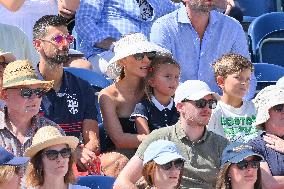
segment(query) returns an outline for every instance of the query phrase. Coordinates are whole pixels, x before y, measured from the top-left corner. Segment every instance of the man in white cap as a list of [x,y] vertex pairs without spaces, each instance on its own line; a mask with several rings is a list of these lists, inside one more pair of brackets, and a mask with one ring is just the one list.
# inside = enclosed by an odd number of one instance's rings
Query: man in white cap
[[163,139],[173,141],[180,150],[182,155],[186,160],[181,185],[186,188],[202,188],[213,189],[215,186],[216,178],[220,165],[220,159],[223,150],[229,142],[226,139],[211,132],[206,129],[212,110],[216,107],[217,101],[219,97],[216,93],[212,92],[205,82],[197,80],[188,80],[180,85],[177,89],[175,95],[175,99],[176,107],[180,114],[180,120],[176,125],[156,130],[151,133],[140,145],[135,155],[134,155],[118,177],[114,187],[116,189],[131,188],[135,188],[134,184],[141,176],[143,164],[143,155],[146,148],[151,142],[159,139]]

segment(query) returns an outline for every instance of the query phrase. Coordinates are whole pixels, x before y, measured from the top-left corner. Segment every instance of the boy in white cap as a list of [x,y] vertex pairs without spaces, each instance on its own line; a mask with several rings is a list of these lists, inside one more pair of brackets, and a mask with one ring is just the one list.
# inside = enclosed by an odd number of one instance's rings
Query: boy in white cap
[[189,80],[179,85],[176,91],[175,98],[176,107],[180,114],[180,120],[176,125],[160,129],[154,131],[142,142],[133,158],[129,162],[118,177],[115,184],[114,188],[118,189],[127,188],[135,188],[134,183],[140,178],[143,165],[144,156],[143,155],[148,145],[153,141],[160,139],[168,140],[174,142],[181,151],[181,155],[188,161],[184,167],[183,176],[181,180],[181,186],[187,188],[202,188],[213,189],[216,181],[216,176],[219,170],[220,164],[220,159],[223,150],[229,142],[226,139],[214,133],[207,131],[206,126],[208,123],[212,111],[216,106],[218,95],[219,94],[213,93],[205,82],[197,80]]

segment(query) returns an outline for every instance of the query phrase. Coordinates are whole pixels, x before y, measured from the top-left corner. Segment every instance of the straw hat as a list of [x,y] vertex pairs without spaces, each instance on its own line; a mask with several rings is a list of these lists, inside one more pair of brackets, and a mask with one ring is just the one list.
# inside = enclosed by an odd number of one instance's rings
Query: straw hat
[[5,69],[3,75],[3,89],[20,86],[32,85],[37,84],[41,84],[43,88],[47,91],[51,89],[54,83],[54,81],[47,81],[39,80],[33,67],[27,60],[18,60],[8,64]]
[[129,34],[122,38],[118,41],[114,43],[114,51],[115,55],[114,56],[109,62],[106,73],[107,76],[112,79],[116,79],[119,75],[121,71],[122,67],[120,65],[116,64],[117,61],[134,54],[139,53],[156,51],[157,52],[167,53],[169,54],[171,53],[167,50],[151,42],[150,43],[144,34],[140,33],[132,33],[134,34]]
[[61,144],[68,144],[70,148],[75,149],[77,146],[79,142],[79,139],[73,136],[65,136],[65,135],[61,133],[59,129],[53,126],[44,126],[38,130],[34,136],[32,141],[32,145],[28,148],[26,150],[24,156],[31,157],[32,157],[38,153],[40,151],[51,146]]
[[5,58],[5,62],[8,63],[9,63],[16,60],[16,57],[10,52],[2,52],[0,49],[0,56],[3,56]]
[[270,117],[269,113],[269,109],[273,107],[274,106],[281,104],[284,104],[284,88],[274,85],[270,85],[261,90],[256,96],[253,100],[254,103],[257,111],[256,121],[255,121],[254,125],[257,125],[256,126],[266,122]]

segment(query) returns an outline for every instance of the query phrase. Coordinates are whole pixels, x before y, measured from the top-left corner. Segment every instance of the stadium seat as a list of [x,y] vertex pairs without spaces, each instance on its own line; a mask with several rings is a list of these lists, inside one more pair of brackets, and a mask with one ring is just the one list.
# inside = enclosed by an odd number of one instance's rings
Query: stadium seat
[[271,12],[276,12],[277,10],[277,4],[276,0],[234,0],[236,1],[235,3],[239,5],[245,16],[256,17],[257,17],[263,14]]
[[92,189],[111,189],[113,188],[113,184],[115,180],[115,178],[114,177],[106,176],[94,175],[90,175],[92,176],[82,176],[78,178],[77,185],[86,186]]
[[274,12],[272,13],[268,13],[260,16],[253,21],[250,25],[248,30],[248,34],[249,46],[252,57],[252,62],[266,62],[276,64],[282,60],[283,61],[284,54],[279,52],[279,46],[283,49],[284,39],[283,41],[284,35],[284,12]]
[[276,84],[276,83],[280,78],[284,76],[284,67],[277,65],[265,63],[254,63],[255,73],[255,74],[257,81],[256,93],[258,92],[265,87],[272,84]]

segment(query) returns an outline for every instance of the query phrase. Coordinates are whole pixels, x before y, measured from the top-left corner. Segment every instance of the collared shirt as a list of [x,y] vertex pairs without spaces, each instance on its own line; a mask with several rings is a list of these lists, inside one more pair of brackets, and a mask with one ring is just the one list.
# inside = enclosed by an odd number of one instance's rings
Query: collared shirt
[[179,118],[179,114],[175,106],[175,104],[172,98],[171,97],[170,103],[166,106],[164,106],[158,102],[158,101],[153,95],[150,102],[147,97],[143,98],[135,107],[133,112],[130,117],[131,120],[135,120],[136,117],[141,117],[146,119],[148,123],[148,127],[150,131],[150,132],[156,129],[173,125],[177,123]]
[[129,33],[140,32],[148,36],[150,32],[150,28],[153,22],[158,18],[177,9],[181,4],[174,3],[170,0],[147,0],[153,9],[153,15],[145,21],[141,17],[141,13],[139,5],[136,0],[81,0],[79,9],[76,14],[76,19],[75,26],[78,37],[80,42],[79,46],[79,50],[84,53],[87,58],[95,54],[98,54],[104,51],[104,49],[94,47],[95,44],[109,37],[114,38],[118,40],[121,36]]
[[0,145],[16,156],[23,156],[24,153],[27,148],[31,146],[32,142],[32,138],[38,129],[44,126],[54,126],[59,128],[57,124],[50,120],[44,117],[37,115],[32,118],[32,122],[31,127],[27,130],[24,143],[22,144],[10,129],[7,125],[8,118],[6,117],[8,116],[6,108],[2,111],[0,111]]
[[221,156],[224,148],[227,146],[228,142],[225,138],[214,133],[210,131],[205,130],[203,136],[197,142],[193,142],[189,140],[179,121],[176,125],[169,127],[159,129],[152,132],[139,146],[137,150],[135,155],[143,160],[143,155],[147,147],[150,143],[159,139],[169,140],[175,143],[180,151],[182,155],[186,159],[184,168],[183,172],[182,183],[182,188],[198,188],[211,189],[215,188],[216,179],[219,171],[220,165]]
[[[214,78],[214,73],[212,63],[226,53],[235,53],[240,54],[249,59],[248,47],[245,33],[240,23],[235,20],[216,11],[211,11],[210,14],[209,22],[201,42],[198,34],[192,25],[187,13],[186,9],[184,6],[179,9],[156,20],[151,29],[150,38],[151,41],[171,51],[174,57],[181,66],[181,82],[188,80],[201,80],[206,82],[212,90],[221,94],[221,92]],[[253,75],[251,85],[251,93],[248,98],[253,97],[256,84],[255,78]]]
[[52,89],[45,94],[42,98],[40,113],[44,116],[48,118],[58,124],[65,131],[66,135],[78,137],[82,143],[82,126],[85,119],[97,120],[98,115],[95,103],[95,92],[89,83],[75,76],[69,72],[63,71],[62,83],[58,92],[57,92]]

